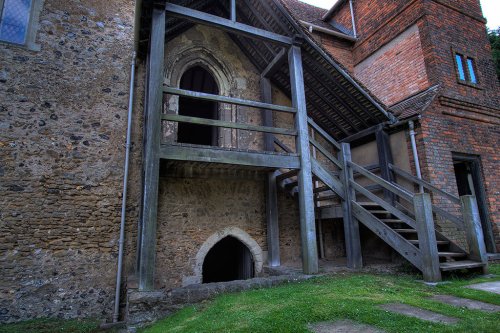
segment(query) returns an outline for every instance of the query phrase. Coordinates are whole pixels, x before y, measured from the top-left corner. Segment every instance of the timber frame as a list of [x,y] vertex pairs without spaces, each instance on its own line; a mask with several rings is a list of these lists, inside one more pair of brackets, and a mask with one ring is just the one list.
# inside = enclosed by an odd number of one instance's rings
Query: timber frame
[[[462,226],[466,224],[473,262],[465,263],[466,267],[485,267],[484,251],[476,240],[483,236],[478,228],[474,204],[470,199],[453,198],[454,203],[462,203],[464,221],[432,205],[429,194],[411,194],[394,183],[393,173],[402,174],[393,164],[387,135],[382,126],[395,119],[388,113],[315,42],[287,10],[282,0],[254,0],[228,1],[209,1],[178,0],[165,3],[161,1],[145,1],[144,19],[147,23],[142,33],[150,38],[146,53],[148,61],[144,135],[144,170],[142,216],[140,223],[138,242],[138,261],[139,289],[146,292],[154,289],[159,172],[160,160],[224,164],[267,171],[266,186],[266,198],[268,249],[268,262],[270,266],[280,266],[277,196],[278,186],[298,194],[303,271],[307,274],[318,273],[318,252],[316,240],[316,212],[321,219],[322,212],[316,201],[336,199],[340,202],[344,226],[348,266],[360,269],[363,265],[359,232],[359,222],[368,227],[423,272],[426,281],[439,281],[441,270],[454,269],[440,264],[437,244],[451,244],[435,231],[433,214],[438,214]],[[261,102],[184,90],[163,84],[164,52],[168,52],[167,41],[190,28],[194,24],[202,24],[225,31],[261,73]],[[205,125],[264,133],[264,151],[253,151],[162,142],[162,123],[177,122]],[[263,117],[263,125],[247,124],[163,113],[162,102],[164,94],[260,109]],[[380,160],[381,177],[352,162],[349,143],[338,143],[342,140],[356,137],[360,133],[375,133]],[[379,205],[417,235],[419,239],[406,239],[388,225],[362,202],[356,196],[371,199],[370,205]],[[295,119],[294,128],[277,128],[273,126],[273,112],[292,113]],[[272,85],[289,95],[293,107],[272,104]],[[276,134],[294,137],[296,150],[291,149],[276,138]],[[362,186],[354,180],[356,175],[366,177],[374,185]],[[399,207],[399,200],[406,200],[414,207],[411,213]],[[369,191],[369,186],[384,189],[383,199]],[[463,254],[458,247],[452,244],[450,248]],[[322,137],[324,144],[318,141],[316,135]],[[324,160],[331,165],[326,168]]]

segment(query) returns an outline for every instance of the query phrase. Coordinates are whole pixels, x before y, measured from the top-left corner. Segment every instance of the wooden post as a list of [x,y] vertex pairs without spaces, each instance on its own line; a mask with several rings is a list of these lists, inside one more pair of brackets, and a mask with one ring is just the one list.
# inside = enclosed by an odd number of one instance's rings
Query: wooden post
[[345,189],[345,198],[342,202],[342,206],[345,238],[347,261],[347,267],[354,269],[361,269],[363,265],[359,229],[359,221],[353,216],[351,202],[356,200],[355,192],[350,185],[350,180],[353,180],[353,173],[348,164],[351,160],[351,155],[350,144],[346,143],[341,143],[341,150],[339,153],[339,159],[343,167],[341,174],[341,180]]
[[314,274],[318,272],[318,261],[315,224],[315,212],[313,192],[312,175],[309,145],[309,140],[305,92],[301,51],[299,46],[294,45],[290,49],[288,54],[290,70],[290,75],[292,98],[293,106],[297,109],[296,120],[296,127],[298,134],[296,141],[297,150],[300,156],[301,168],[298,174],[298,180],[301,235],[303,270],[305,274]]
[[[267,231],[268,253],[268,262],[269,266],[274,267],[280,266],[279,226],[278,215],[277,192],[276,172],[270,172],[267,174],[266,185],[266,209]],[[270,80],[263,77],[261,79],[261,90],[263,102],[268,103],[272,103],[272,90]],[[265,133],[265,151],[274,151],[274,135],[270,133]],[[273,126],[273,114],[271,110],[264,110],[263,126]]]
[[427,282],[436,282],[441,281],[441,276],[439,258],[434,224],[432,210],[432,204],[430,196],[428,193],[419,193],[414,195],[414,206],[417,234],[418,232],[418,242],[420,251],[422,255],[423,272],[424,280]]
[[160,147],[161,119],[163,79],[163,68],[165,40],[165,9],[160,6],[153,9],[152,18],[152,25],[149,54],[148,81],[146,118],[144,130],[144,136],[145,144],[143,197],[142,216],[142,225],[140,237],[139,262],[138,261],[139,277],[139,289],[145,291],[154,290],[154,284],[155,258],[156,252],[156,232],[158,200],[159,166],[160,159],[159,154]]
[[[375,133],[379,160],[379,165],[381,173],[381,178],[387,181],[392,182],[394,179],[393,175],[389,167],[389,164],[393,164],[393,159],[391,151],[389,139],[389,135],[385,132],[383,128],[378,128]],[[384,189],[384,199],[394,205],[396,199],[394,194],[388,190]]]
[[479,211],[477,204],[476,197],[471,195],[460,196],[463,217],[467,241],[469,248],[469,258],[473,260],[479,261],[485,264],[484,271],[486,274],[487,270],[488,259],[484,239]]

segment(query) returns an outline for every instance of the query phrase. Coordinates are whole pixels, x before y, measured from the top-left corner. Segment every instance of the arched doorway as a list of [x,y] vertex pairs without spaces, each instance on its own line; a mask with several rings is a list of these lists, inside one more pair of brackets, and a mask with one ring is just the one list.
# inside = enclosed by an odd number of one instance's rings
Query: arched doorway
[[[178,123],[178,131],[177,142],[201,145],[210,145],[214,146],[218,145],[217,127],[212,126],[184,123]],[[219,94],[219,88],[214,78],[207,70],[200,66],[195,66],[187,70],[183,75],[180,82],[180,89],[213,94]],[[218,119],[218,103],[210,101],[202,101],[180,96],[179,101],[179,107],[178,114],[184,116],[212,119]]]
[[250,251],[247,246],[235,237],[227,236],[214,245],[207,254],[203,263],[203,283],[218,282],[237,280],[244,280],[254,277],[254,262]]

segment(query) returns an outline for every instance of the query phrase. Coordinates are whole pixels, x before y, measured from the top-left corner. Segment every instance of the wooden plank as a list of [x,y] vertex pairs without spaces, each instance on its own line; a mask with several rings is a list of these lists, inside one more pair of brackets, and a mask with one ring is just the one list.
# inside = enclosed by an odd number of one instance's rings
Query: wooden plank
[[282,49],[273,59],[263,71],[261,74],[262,79],[263,78],[269,78],[281,68],[287,60],[287,53],[285,49]]
[[436,236],[432,212],[432,207],[430,195],[426,193],[419,193],[414,195],[414,207],[416,222],[416,229],[418,233],[418,241],[419,249],[422,255],[422,271],[425,281],[430,282],[436,282],[441,281],[441,276],[439,259]]
[[154,290],[154,278],[157,234],[156,236],[159,176],[159,154],[160,146],[162,98],[163,69],[165,41],[165,11],[160,7],[154,7],[152,13],[152,26],[150,42],[146,99],[145,143],[144,147],[145,151],[143,164],[144,172],[142,216],[142,223],[140,233],[139,256],[139,290],[144,291]]
[[398,175],[406,179],[418,184],[422,186],[430,191],[437,193],[447,198],[454,203],[459,204],[460,204],[460,198],[442,190],[438,188],[423,180],[419,179],[416,177],[396,166],[390,163],[389,167]]
[[349,182],[353,188],[367,198],[371,200],[377,204],[382,207],[387,211],[400,219],[402,222],[407,224],[413,228],[415,228],[415,222],[413,219],[394,207],[389,203],[385,201],[381,198],[372,193],[354,181]]
[[358,220],[354,217],[352,209],[352,204],[356,199],[356,194],[354,190],[350,185],[350,182],[353,181],[353,169],[348,165],[351,161],[351,152],[349,144],[343,143],[341,146],[341,151],[339,152],[340,160],[343,165],[343,168],[341,172],[341,178],[344,188],[344,196],[342,201],[343,219],[347,259],[347,267],[355,269],[361,269],[363,265],[360,239],[359,226]]
[[298,170],[290,170],[290,171],[283,173],[279,174],[276,178],[276,180],[278,183],[284,180],[292,177],[297,176],[298,172]]
[[231,13],[230,18],[232,22],[236,22],[236,0],[230,0],[230,7]]
[[255,101],[241,99],[211,94],[186,90],[172,87],[164,86],[163,91],[168,94],[186,97],[196,99],[211,101],[236,105],[245,106],[256,108],[278,111],[279,112],[296,113],[296,109],[292,107],[277,105]]
[[352,210],[355,217],[362,223],[410,262],[421,271],[423,269],[423,265],[421,251],[413,245],[409,243],[406,239],[384,223],[369,213],[369,211],[365,209],[356,202],[352,202]]
[[337,158],[336,158],[328,151],[318,142],[311,137],[310,139],[310,143],[317,149],[326,157],[340,169],[343,167]]
[[315,122],[310,118],[308,118],[308,122],[314,129],[316,131],[324,138],[330,143],[336,147],[339,151],[341,148],[341,147],[339,143],[324,130]]
[[353,162],[349,162],[348,165],[353,168],[354,171],[356,171],[377,184],[388,190],[392,192],[398,196],[412,203],[413,198],[413,194],[409,193],[402,189],[368,171]]
[[267,174],[266,191],[266,211],[267,231],[268,253],[268,262],[269,266],[274,267],[280,266],[280,255],[279,232],[278,206],[277,191],[277,172],[271,172]]
[[299,157],[283,155],[252,152],[246,152],[206,148],[171,145],[162,145],[160,149],[160,157],[164,159],[183,161],[194,161],[212,163],[216,163],[240,165],[247,166],[276,168],[299,169],[300,165]]
[[376,131],[380,126],[381,125],[377,125],[370,127],[361,131],[357,133],[340,140],[341,143],[351,143],[364,138],[375,133]]
[[329,173],[318,161],[312,160],[311,164],[313,174],[318,177],[321,181],[337,194],[339,197],[344,198],[345,196],[345,191],[344,186],[341,181]]
[[297,134],[296,130],[263,126],[255,125],[250,125],[232,122],[211,119],[194,117],[185,116],[174,114],[164,114],[161,118],[162,120],[178,122],[186,123],[203,125],[207,125],[226,128],[238,129],[252,131],[268,133],[280,134],[285,135],[296,136]]
[[301,237],[303,270],[305,274],[316,274],[318,271],[318,259],[316,238],[315,215],[315,210],[313,192],[311,161],[309,146],[309,138],[307,120],[306,98],[305,94],[301,52],[300,47],[294,45],[290,49],[288,54],[290,71],[290,79],[292,98],[292,103],[297,112],[296,117],[296,126],[298,133],[296,140],[296,144],[300,159],[300,171],[298,175]]
[[[467,242],[469,249],[469,258],[473,260],[481,262],[487,265],[488,263],[488,259],[480,217],[479,210],[477,204],[476,197],[471,195],[466,195],[460,197],[464,221]],[[485,266],[485,270],[487,270],[487,266]]]
[[185,19],[200,24],[215,27],[228,32],[237,34],[256,39],[273,42],[286,46],[292,45],[292,38],[254,27],[224,18],[199,11],[177,5],[170,3],[166,3],[166,11],[169,16]]

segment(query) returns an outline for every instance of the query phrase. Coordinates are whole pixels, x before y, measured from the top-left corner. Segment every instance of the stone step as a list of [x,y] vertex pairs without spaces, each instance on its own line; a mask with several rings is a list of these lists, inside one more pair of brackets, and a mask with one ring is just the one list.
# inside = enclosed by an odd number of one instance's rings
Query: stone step
[[462,298],[449,295],[437,295],[429,299],[457,307],[464,308],[471,310],[479,310],[487,312],[500,312],[500,306],[479,301]]
[[411,317],[417,318],[422,320],[427,321],[445,324],[454,324],[458,322],[457,318],[450,317],[434,312],[416,307],[404,304],[398,303],[381,304],[379,307],[387,311],[391,312],[405,315]]
[[465,260],[461,261],[457,261],[451,262],[440,263],[440,269],[443,271],[447,271],[464,269],[473,268],[483,267],[484,265],[483,263],[475,261],[469,260]]

